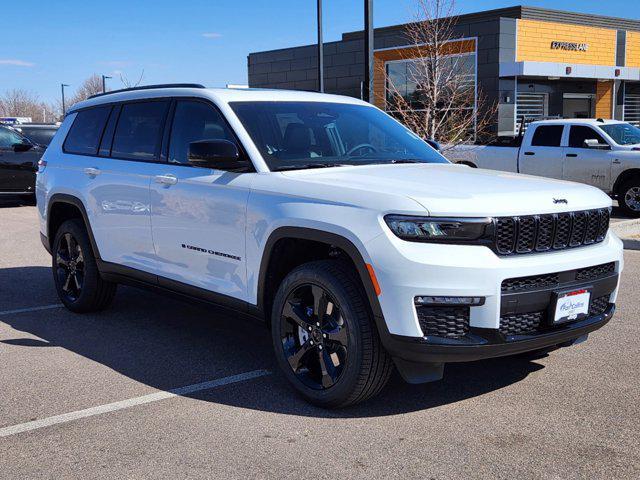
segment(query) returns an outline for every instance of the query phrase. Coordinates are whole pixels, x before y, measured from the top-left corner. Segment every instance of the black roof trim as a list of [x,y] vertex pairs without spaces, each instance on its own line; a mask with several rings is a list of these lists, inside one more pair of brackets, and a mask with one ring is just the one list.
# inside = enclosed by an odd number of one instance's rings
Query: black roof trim
[[118,93],[134,91],[143,90],[155,89],[168,88],[197,88],[202,89],[206,88],[204,85],[192,83],[176,83],[172,84],[164,84],[148,85],[128,88],[116,90],[109,91],[104,93],[95,94],[87,98],[90,99]]

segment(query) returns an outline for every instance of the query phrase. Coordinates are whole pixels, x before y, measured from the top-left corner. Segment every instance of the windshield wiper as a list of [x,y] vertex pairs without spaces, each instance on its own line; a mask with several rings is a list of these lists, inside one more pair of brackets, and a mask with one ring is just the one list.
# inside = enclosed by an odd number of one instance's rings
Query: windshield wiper
[[275,168],[274,171],[300,170],[304,169],[308,169],[327,168],[334,167],[349,166],[345,164],[329,163],[309,163],[311,164],[295,165],[286,165]]
[[420,163],[424,163],[420,161],[415,159],[395,159],[393,160],[392,160],[388,163],[397,164],[405,164]]

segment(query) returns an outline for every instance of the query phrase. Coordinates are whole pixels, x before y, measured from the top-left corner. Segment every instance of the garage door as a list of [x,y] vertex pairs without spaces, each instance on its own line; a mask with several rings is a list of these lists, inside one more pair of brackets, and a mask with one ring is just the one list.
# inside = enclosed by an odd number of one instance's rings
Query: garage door
[[624,102],[624,120],[635,125],[640,126],[640,94],[626,94]]
[[517,93],[516,116],[516,134],[520,129],[520,124],[523,118],[525,119],[525,128],[528,123],[537,119],[548,116],[548,95],[544,93]]

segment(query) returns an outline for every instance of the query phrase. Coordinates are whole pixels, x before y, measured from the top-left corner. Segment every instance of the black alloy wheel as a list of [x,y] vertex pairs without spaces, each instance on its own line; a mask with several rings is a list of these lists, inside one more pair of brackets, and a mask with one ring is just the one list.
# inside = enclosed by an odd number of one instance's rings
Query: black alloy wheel
[[67,232],[63,236],[55,253],[56,275],[63,294],[68,302],[76,302],[80,296],[83,288],[85,273],[85,262],[82,249],[76,238],[71,233]]
[[338,408],[359,403],[377,394],[386,384],[393,369],[393,362],[381,343],[362,283],[355,269],[345,261],[329,259],[314,261],[300,265],[287,274],[279,286],[274,298],[271,316],[271,328],[275,357],[282,372],[293,388],[312,404],[327,408]]
[[344,370],[348,354],[348,331],[339,306],[335,299],[322,286],[311,284],[303,284],[292,291],[286,299],[282,313],[280,333],[282,346],[289,365],[298,379],[310,388],[318,390],[331,388],[339,379]]
[[52,268],[55,285],[60,300],[69,310],[80,313],[100,311],[107,307],[113,299],[117,288],[117,284],[104,280],[99,271],[96,258],[84,223],[79,219],[71,219],[62,223],[55,233],[52,248]]

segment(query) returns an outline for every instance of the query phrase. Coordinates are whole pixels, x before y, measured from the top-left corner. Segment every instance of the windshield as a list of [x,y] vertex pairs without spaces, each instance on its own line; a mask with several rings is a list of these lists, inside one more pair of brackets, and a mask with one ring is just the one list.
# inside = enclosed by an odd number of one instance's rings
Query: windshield
[[619,145],[625,145],[640,144],[640,129],[628,123],[619,123],[617,124],[601,125],[600,128],[606,133]]
[[381,163],[448,163],[448,161],[415,134],[376,108],[360,105],[317,102],[232,102],[231,106],[241,121],[272,171],[305,168],[316,168],[343,165],[359,165]]

